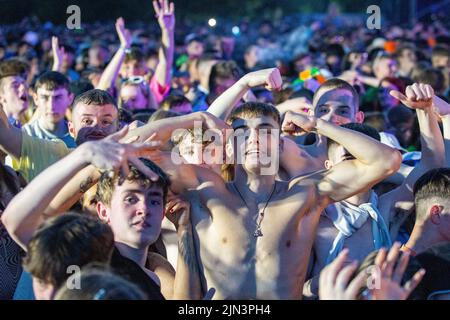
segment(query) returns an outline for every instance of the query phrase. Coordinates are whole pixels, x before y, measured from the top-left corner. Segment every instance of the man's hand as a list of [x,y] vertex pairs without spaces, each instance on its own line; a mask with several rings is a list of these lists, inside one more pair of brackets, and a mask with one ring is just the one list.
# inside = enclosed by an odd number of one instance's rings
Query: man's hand
[[165,208],[165,214],[168,219],[172,222],[177,230],[181,227],[188,227],[190,224],[190,203],[182,198],[182,197],[177,195],[170,193],[167,198],[167,202]]
[[278,68],[272,68],[260,70],[246,74],[243,78],[247,87],[252,88],[260,86],[264,86],[268,90],[272,91],[273,90],[279,90],[282,85],[282,80],[280,72]]
[[316,130],[316,120],[313,116],[309,115],[299,114],[301,113],[295,113],[291,111],[286,112],[282,126],[282,131],[290,135],[294,135],[306,132],[310,132]]
[[169,31],[173,32],[175,25],[175,16],[174,11],[175,7],[173,2],[172,1],[169,5],[169,0],[161,0],[157,1],[153,1],[153,5],[156,15],[157,20],[158,18],[158,23],[162,31]]
[[319,280],[319,296],[320,300],[356,300],[360,289],[363,287],[366,277],[365,272],[360,272],[350,283],[350,279],[358,267],[358,263],[354,262],[343,267],[348,255],[348,249],[344,249],[333,262],[326,266],[321,272]]
[[424,269],[419,270],[412,278],[402,286],[401,282],[409,260],[409,252],[403,252],[401,257],[399,258],[401,244],[397,242],[392,247],[388,253],[384,248],[380,249],[375,260],[375,266],[377,270],[373,276],[375,283],[379,284],[379,288],[371,289],[373,300],[406,300],[413,290],[415,289],[422,279],[425,273]]
[[406,96],[399,91],[391,90],[390,95],[397,99],[403,104],[410,108],[415,109],[430,110],[433,104],[434,90],[430,85],[414,83],[414,84],[407,87],[405,91]]
[[132,39],[132,38],[131,34],[129,30],[125,28],[125,24],[124,19],[121,17],[116,20],[115,26],[116,30],[116,31],[120,40],[120,47],[124,49],[129,49],[131,45]]
[[52,44],[53,64],[52,71],[56,71],[60,72],[65,53],[65,51],[64,47],[60,47],[58,38],[54,35],[52,38]]
[[161,143],[158,141],[153,141],[142,143],[132,143],[124,144],[119,142],[119,140],[125,137],[128,131],[128,126],[125,126],[122,130],[101,140],[97,141],[87,142],[81,146],[86,153],[86,159],[93,165],[101,171],[109,171],[112,176],[118,171],[121,170],[121,181],[123,182],[129,174],[128,162],[132,164],[141,172],[149,177],[153,181],[158,180],[158,176],[140,161],[138,158],[144,156],[159,147]]

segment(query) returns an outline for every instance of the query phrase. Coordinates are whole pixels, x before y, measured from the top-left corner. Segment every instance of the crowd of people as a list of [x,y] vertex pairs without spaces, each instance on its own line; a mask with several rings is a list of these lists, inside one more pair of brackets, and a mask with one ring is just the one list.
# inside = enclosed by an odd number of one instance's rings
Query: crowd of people
[[332,14],[305,26],[292,19],[241,23],[235,35],[216,33],[204,26],[175,23],[175,5],[168,0],[154,0],[155,21],[128,25],[119,17],[114,26],[101,23],[86,25],[79,31],[30,19],[12,26],[0,26],[0,299],[161,300],[238,299],[405,300],[450,299],[450,30],[444,22],[418,23],[412,28],[392,25],[373,31]]

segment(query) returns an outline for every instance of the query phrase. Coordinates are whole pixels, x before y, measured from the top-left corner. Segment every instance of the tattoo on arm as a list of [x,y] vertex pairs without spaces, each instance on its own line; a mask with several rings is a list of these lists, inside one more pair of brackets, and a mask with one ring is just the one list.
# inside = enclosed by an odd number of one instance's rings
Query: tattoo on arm
[[193,240],[192,231],[183,231],[180,238],[179,239],[178,245],[179,249],[179,252],[181,256],[191,272],[198,272],[197,263],[194,249],[194,245]]

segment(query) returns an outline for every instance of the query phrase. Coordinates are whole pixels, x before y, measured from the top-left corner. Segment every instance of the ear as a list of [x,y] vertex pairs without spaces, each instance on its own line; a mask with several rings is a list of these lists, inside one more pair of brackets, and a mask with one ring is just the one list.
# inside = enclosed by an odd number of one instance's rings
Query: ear
[[[72,138],[75,138],[75,131],[74,126],[72,121],[68,121],[68,129],[70,134]],[[73,118],[73,114],[72,112],[72,116]]]
[[32,89],[31,95],[33,99],[34,103],[37,107],[39,107],[38,102],[37,104],[38,98],[38,97],[37,93],[33,90]]
[[74,95],[71,91],[68,95],[68,100],[70,101],[71,105],[73,101],[75,96]]
[[360,111],[359,110],[356,114],[355,118],[355,122],[361,124],[363,123],[364,119],[364,112]]
[[96,210],[99,217],[102,221],[109,224],[110,222],[109,212],[108,212],[107,208],[102,202],[98,201],[96,205]]
[[327,170],[331,169],[333,166],[332,162],[331,161],[327,159],[326,161],[325,159],[324,165]]
[[430,208],[429,212],[429,216],[432,223],[439,226],[441,217],[440,216],[443,210],[443,206],[438,205],[434,205]]

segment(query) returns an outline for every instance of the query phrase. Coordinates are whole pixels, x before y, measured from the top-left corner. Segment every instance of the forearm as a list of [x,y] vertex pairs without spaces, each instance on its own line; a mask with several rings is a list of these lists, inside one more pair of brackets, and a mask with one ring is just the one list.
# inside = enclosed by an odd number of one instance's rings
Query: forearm
[[120,47],[108,65],[103,72],[96,89],[107,90],[111,88],[114,84],[117,77],[122,64],[125,57],[125,52],[126,48]]
[[207,111],[213,115],[223,120],[225,120],[232,111],[237,104],[250,89],[246,81],[244,76],[232,86],[219,96],[210,106]]
[[444,141],[438,124],[437,117],[433,111],[417,110],[417,114],[419,125],[420,130],[421,148],[422,155],[421,159],[420,164],[424,164],[428,167],[440,167],[444,165],[445,159],[445,150]]
[[173,134],[175,130],[180,129],[191,129],[198,125],[202,125],[204,119],[201,112],[198,112],[186,115],[177,117],[159,120],[150,123],[143,126],[130,131],[125,139],[135,136],[139,137],[138,141],[142,142],[149,138],[151,135],[156,134],[154,140],[161,141],[162,145],[166,143],[171,139]]
[[29,185],[12,200],[6,209],[2,217],[2,221],[10,234],[16,242],[25,249],[32,235],[44,219],[43,213],[53,198],[70,178],[77,172],[86,166],[85,155],[81,152],[76,151],[59,161],[45,170],[28,184]]
[[155,71],[155,76],[157,81],[159,85],[164,86],[170,85],[171,79],[171,69],[173,64],[174,48],[174,36],[173,31],[169,31],[162,29],[162,45],[158,52],[159,57],[159,61]]
[[318,133],[336,142],[341,145],[360,162],[367,165],[372,165],[376,163],[383,165],[385,163],[388,167],[390,161],[393,156],[399,154],[394,149],[358,132],[340,127],[323,120],[317,119],[316,129]]
[[375,88],[379,87],[380,83],[380,82],[377,78],[371,77],[366,76],[358,75],[358,80],[364,84],[369,85],[367,86],[375,87]]
[[195,251],[193,239],[192,226],[190,224],[186,226],[180,226],[177,231],[178,237],[178,254],[177,267],[174,285],[174,292],[173,299],[178,300],[197,300],[201,299],[201,291],[199,271]]
[[99,171],[93,166],[89,165],[75,175],[69,182],[65,184],[55,197],[54,197],[49,205],[45,210],[44,214],[47,216],[53,216],[67,211],[74,205],[78,202],[84,193],[96,183],[100,177]]

